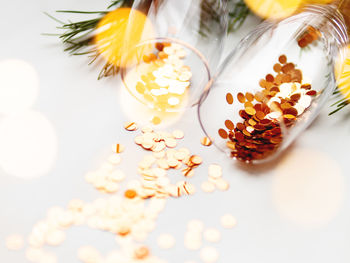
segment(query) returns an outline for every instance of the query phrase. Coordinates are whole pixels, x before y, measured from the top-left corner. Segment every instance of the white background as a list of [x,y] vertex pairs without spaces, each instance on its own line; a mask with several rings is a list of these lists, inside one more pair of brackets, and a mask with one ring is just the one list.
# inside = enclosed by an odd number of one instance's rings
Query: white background
[[[197,193],[192,197],[169,201],[164,211],[157,222],[157,228],[146,241],[154,254],[172,263],[193,260],[200,262],[197,252],[187,251],[183,245],[183,238],[188,220],[196,218],[204,221],[207,226],[218,227],[223,233],[222,241],[216,246],[220,254],[219,262],[255,263],[260,262],[272,263],[349,262],[350,228],[350,181],[349,153],[350,143],[350,109],[345,109],[342,113],[329,117],[329,103],[315,122],[280,159],[266,167],[252,169],[239,167],[213,147],[205,148],[198,141],[203,135],[198,124],[195,109],[188,111],[176,127],[185,130],[186,137],[181,144],[203,157],[204,163],[197,171],[192,181],[197,187]],[[55,32],[55,23],[43,14],[44,10],[52,14],[57,9],[103,10],[109,2],[86,0],[39,1],[1,0],[0,33],[1,31],[0,60],[15,58],[25,60],[34,66],[40,77],[39,95],[33,108],[45,115],[54,127],[58,142],[58,150],[54,165],[48,174],[37,179],[27,180],[14,177],[0,170],[0,262],[9,263],[26,262],[23,251],[14,253],[6,250],[4,241],[6,236],[12,233],[28,234],[33,224],[44,217],[47,209],[55,205],[66,206],[67,202],[73,198],[91,201],[102,195],[85,182],[84,175],[87,171],[96,167],[109,151],[112,143],[120,141],[127,146],[123,159],[122,167],[128,176],[127,180],[137,177],[135,165],[145,154],[133,144],[134,134],[126,132],[122,127],[127,118],[120,106],[119,91],[122,87],[118,81],[108,79],[97,81],[98,67],[88,66],[86,57],[68,57],[56,37],[41,36],[42,32]],[[76,249],[83,245],[95,245],[105,254],[117,246],[111,234],[79,227],[68,230],[65,244],[52,250],[56,253],[60,262],[77,262]],[[207,177],[207,167],[211,162],[223,165],[224,176],[231,184],[229,191],[207,194],[200,191],[199,185]],[[178,241],[174,249],[166,251],[158,249],[155,242],[157,236],[164,232],[172,233]],[[258,23],[258,19],[251,16],[239,33],[229,37],[226,46],[228,52],[241,37]],[[236,229],[224,230],[219,225],[219,217],[226,213],[233,213],[238,222]]]

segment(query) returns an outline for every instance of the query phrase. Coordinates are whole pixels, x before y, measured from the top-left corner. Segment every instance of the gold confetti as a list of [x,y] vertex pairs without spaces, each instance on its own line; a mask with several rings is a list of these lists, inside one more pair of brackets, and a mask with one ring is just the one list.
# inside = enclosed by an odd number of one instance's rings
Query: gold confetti
[[152,118],[151,122],[155,125],[159,125],[161,123],[161,119],[158,117],[156,116]]
[[204,181],[201,185],[201,189],[205,192],[209,193],[214,192],[215,188],[215,184],[212,184],[214,183],[208,181]]
[[214,243],[219,242],[221,238],[221,234],[217,229],[213,228],[207,228],[209,229],[205,229],[204,233],[203,231],[203,236],[206,241]]
[[121,144],[117,143],[118,144],[114,144],[112,150],[114,151],[112,152],[119,153],[120,153],[124,151],[125,147]]
[[24,240],[23,236],[22,236],[18,234],[12,234],[6,238],[6,245],[7,249],[12,250],[18,250],[22,249],[22,248],[24,244]]
[[128,131],[133,131],[137,130],[137,124],[134,122],[127,122],[124,124],[124,128]]
[[225,228],[234,228],[232,227],[236,226],[237,222],[235,218],[235,217],[230,214],[225,214],[225,215],[221,217],[220,221],[222,226]]
[[[126,236],[136,242],[143,242],[155,227],[155,222],[159,214],[164,209],[166,198],[175,198],[195,194],[196,188],[192,183],[180,180],[176,183],[172,183],[167,173],[168,169],[177,170],[185,177],[192,177],[197,166],[202,163],[202,158],[197,155],[191,155],[190,151],[186,148],[175,149],[177,143],[176,139],[183,139],[183,134],[179,129],[172,133],[164,132],[155,132],[150,126],[142,127],[142,134],[135,137],[134,142],[151,152],[145,155],[137,165],[139,178],[128,181],[123,195],[111,195],[107,198],[99,198],[90,203],[75,198],[69,202],[66,208],[56,206],[49,209],[46,217],[34,226],[28,238],[28,243],[30,247],[26,252],[27,259],[34,262],[40,262],[45,259],[45,263],[57,263],[56,256],[41,249],[44,245],[57,246],[62,244],[66,237],[65,229],[77,225],[85,225],[91,228],[109,232],[115,234],[118,243]],[[100,192],[105,194],[117,192],[120,187],[119,183],[123,181],[126,176],[123,171],[115,168],[120,164],[121,160],[119,153],[124,149],[121,143],[112,146],[114,153],[106,157],[105,161],[96,169],[85,174],[85,180]],[[116,262],[120,259],[141,260],[148,260],[152,262],[157,262],[146,246],[133,247],[133,253],[127,256],[113,252],[104,258],[94,247],[86,246],[78,249],[78,258],[83,262],[98,262],[109,259]],[[193,222],[187,238],[187,246],[192,249],[199,249],[201,245],[201,239],[203,227]],[[158,239],[159,246],[165,249],[173,247],[176,241],[170,234],[163,234]],[[15,249],[16,245],[7,245]],[[144,201],[149,198],[149,202]],[[200,226],[202,230],[198,232]]]
[[200,252],[200,256],[201,260],[205,263],[212,263],[217,262],[218,258],[219,258],[219,254],[215,247],[205,247],[203,248],[202,248]]
[[164,249],[168,249],[172,248],[175,244],[175,239],[172,235],[168,234],[161,234],[157,239],[157,243],[160,248]]
[[61,230],[55,229],[51,229],[47,234],[46,239],[46,243],[51,246],[57,246],[61,244],[62,244],[65,239],[65,232],[64,232]]
[[209,146],[213,143],[211,141],[208,137],[205,137],[201,138],[201,144],[204,146]]
[[180,139],[184,138],[184,132],[180,130],[174,130],[172,134],[175,139]]

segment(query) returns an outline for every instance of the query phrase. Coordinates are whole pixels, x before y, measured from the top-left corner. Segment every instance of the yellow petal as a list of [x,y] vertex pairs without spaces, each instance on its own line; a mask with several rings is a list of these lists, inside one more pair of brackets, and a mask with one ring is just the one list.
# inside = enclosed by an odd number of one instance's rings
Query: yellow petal
[[[107,61],[116,66],[128,66],[136,62],[133,61],[137,54],[140,54],[141,50],[134,48],[143,41],[154,37],[154,32],[151,24],[146,15],[141,12],[134,9],[126,8],[120,8],[110,12],[102,18],[97,27],[97,33],[95,37],[95,43],[99,52]],[[151,46],[143,45],[142,48],[144,52],[147,49],[151,50]],[[119,64],[123,58],[124,65]]]
[[335,75],[338,83],[339,89],[344,96],[350,100],[350,44],[347,48],[347,51],[345,60],[342,64],[340,59],[339,57],[335,65]]

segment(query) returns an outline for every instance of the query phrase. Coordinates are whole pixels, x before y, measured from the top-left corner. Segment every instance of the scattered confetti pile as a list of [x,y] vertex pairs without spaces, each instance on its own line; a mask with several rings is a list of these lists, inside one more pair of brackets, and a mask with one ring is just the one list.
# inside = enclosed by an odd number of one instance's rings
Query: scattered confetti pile
[[[168,198],[178,198],[195,194],[197,188],[187,180],[194,176],[195,169],[202,164],[203,160],[199,155],[191,154],[187,148],[177,148],[178,141],[184,138],[184,132],[180,130],[175,130],[171,133],[162,131],[158,132],[153,130],[152,126],[146,126],[135,136],[134,141],[139,147],[147,153],[135,167],[139,177],[126,182],[126,188],[120,195],[121,184],[126,180],[127,176],[119,167],[126,148],[122,143],[116,143],[112,145],[112,152],[98,168],[85,174],[85,180],[101,193],[110,195],[107,197],[99,198],[91,202],[85,202],[79,199],[72,199],[66,207],[55,206],[49,209],[45,218],[36,223],[33,227],[27,239],[26,257],[28,261],[42,263],[57,263],[57,256],[50,251],[45,250],[45,246],[60,246],[66,239],[66,230],[72,227],[84,225],[90,228],[108,232],[115,236],[119,249],[112,251],[105,256],[92,246],[84,245],[78,249],[77,256],[80,261],[86,263],[145,262],[160,263],[167,262],[152,255],[151,251],[147,246],[140,244],[146,240],[150,232],[155,229],[157,218],[166,205]],[[198,220],[192,220],[188,225],[184,240],[185,247],[190,250],[199,250],[202,246],[203,240],[214,243],[221,241],[221,234],[216,228],[204,228],[204,224]],[[222,177],[222,168],[216,164],[211,164],[208,169],[208,179],[203,184],[208,184],[215,189],[226,191],[230,185]],[[15,234],[9,236],[6,241],[6,245],[9,250],[21,250],[25,245],[24,239],[21,235]],[[219,253],[213,247],[205,247],[200,250],[199,255],[203,262],[216,262]],[[170,249],[175,245],[176,241],[172,235],[166,233],[159,236],[157,240],[158,246],[163,249]],[[184,178],[172,184],[167,170],[177,171]],[[228,215],[220,221],[227,228],[233,227],[235,220]],[[128,131],[138,131],[137,123],[129,122],[123,126]],[[206,192],[210,192],[203,185],[202,189]]]

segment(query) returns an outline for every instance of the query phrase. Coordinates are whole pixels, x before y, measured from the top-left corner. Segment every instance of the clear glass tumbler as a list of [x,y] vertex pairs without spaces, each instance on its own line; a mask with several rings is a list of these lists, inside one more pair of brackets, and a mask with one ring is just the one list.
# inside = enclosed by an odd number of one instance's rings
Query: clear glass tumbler
[[265,21],[243,39],[240,43],[228,56],[219,68],[219,74],[209,82],[200,100],[198,111],[200,122],[204,131],[217,147],[233,158],[243,162],[254,163],[270,160],[287,148],[296,137],[309,126],[319,113],[323,105],[328,101],[336,86],[336,82],[334,74],[335,61],[338,56],[344,57],[345,47],[348,40],[348,35],[345,21],[338,4],[332,5],[308,6],[300,13],[276,23]]
[[211,78],[212,72],[216,70],[220,60],[226,34],[228,22],[227,17],[228,13],[227,0],[134,0],[129,19],[129,35],[133,34],[133,16],[141,12],[146,15],[152,30],[145,30],[140,43],[133,47],[127,45],[129,50],[122,61],[121,77],[126,88],[136,99],[156,111],[161,112],[179,112],[197,103],[203,91],[203,87]]

